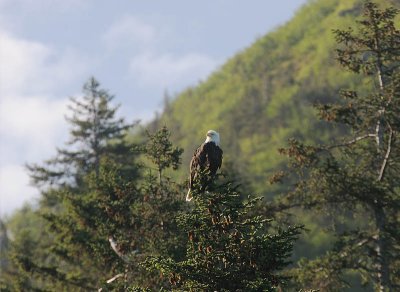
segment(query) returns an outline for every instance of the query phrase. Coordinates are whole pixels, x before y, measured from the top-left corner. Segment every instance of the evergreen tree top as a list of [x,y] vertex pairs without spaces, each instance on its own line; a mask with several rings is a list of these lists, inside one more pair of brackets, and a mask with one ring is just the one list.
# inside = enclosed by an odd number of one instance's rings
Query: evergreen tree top
[[93,77],[87,81],[83,87],[83,98],[72,98],[69,107],[72,116],[66,117],[67,122],[71,125],[70,138],[65,148],[58,148],[56,157],[48,160],[43,165],[29,164],[27,167],[30,172],[31,178],[35,184],[42,185],[53,185],[62,184],[76,186],[80,184],[81,177],[93,170],[98,174],[101,159],[107,156],[117,160],[132,159],[134,154],[130,151],[130,146],[128,146],[125,138],[129,131],[135,124],[126,124],[123,118],[117,118],[116,113],[119,107],[111,104],[114,97],[105,90],[101,88],[99,82]]

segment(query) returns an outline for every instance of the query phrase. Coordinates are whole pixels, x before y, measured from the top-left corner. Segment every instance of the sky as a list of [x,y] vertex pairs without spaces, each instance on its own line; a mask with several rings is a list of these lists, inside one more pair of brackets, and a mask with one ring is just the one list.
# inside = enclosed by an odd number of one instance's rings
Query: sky
[[254,0],[211,0],[199,1],[167,0],[140,1],[124,0],[111,1],[103,0],[0,0],[0,217],[8,216],[27,202],[35,202],[39,195],[38,191],[29,184],[29,177],[24,167],[25,163],[38,163],[55,156],[56,148],[62,146],[68,137],[68,125],[64,119],[68,112],[69,97],[79,97],[84,83],[93,75],[115,98],[115,102],[121,104],[119,115],[129,122],[140,120],[144,123],[152,119],[162,107],[165,92],[173,96],[190,86],[195,86],[237,53],[248,47],[257,39],[288,21],[307,0],[282,0],[278,1]]

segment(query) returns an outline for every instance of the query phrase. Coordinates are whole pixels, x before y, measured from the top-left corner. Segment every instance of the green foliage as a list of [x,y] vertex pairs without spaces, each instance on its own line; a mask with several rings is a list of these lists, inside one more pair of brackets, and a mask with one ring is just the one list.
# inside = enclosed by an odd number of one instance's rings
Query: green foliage
[[[60,290],[81,291],[94,290],[99,288],[119,290],[135,285],[157,289],[169,286],[168,282],[158,274],[147,272],[138,265],[146,256],[166,254],[177,260],[183,256],[185,239],[177,227],[175,216],[184,206],[182,186],[173,182],[162,172],[170,168],[177,170],[180,164],[180,156],[183,150],[173,146],[169,139],[170,133],[166,127],[153,134],[148,134],[148,141],[141,147],[130,145],[126,142],[127,131],[133,126],[125,124],[123,120],[115,118],[117,108],[109,105],[113,98],[104,90],[99,88],[99,83],[92,77],[84,87],[85,95],[82,100],[72,99],[72,117],[67,120],[72,125],[70,141],[66,149],[59,149],[57,157],[45,162],[43,166],[32,165],[28,166],[33,181],[41,190],[42,194],[38,210],[22,213],[19,222],[29,219],[32,224],[25,224],[23,229],[13,227],[14,237],[6,251],[9,262],[6,276],[1,278],[2,288],[27,291],[34,290]],[[153,165],[144,166],[134,161],[139,155],[146,156]],[[159,172],[159,183],[153,175],[151,170],[155,167]],[[19,221],[14,217],[10,226]]]
[[394,19],[399,11],[393,8],[380,10],[376,4],[366,0],[363,11],[363,18],[357,22],[357,29],[335,30],[336,39],[338,43],[337,58],[341,65],[352,72],[362,74],[376,85],[369,92],[361,94],[354,90],[345,90],[341,92],[342,101],[332,104],[317,105],[321,117],[328,121],[344,125],[349,129],[349,134],[327,146],[311,146],[296,140],[291,140],[289,147],[280,151],[291,159],[290,168],[297,181],[292,191],[283,196],[279,202],[277,209],[284,209],[291,206],[298,206],[331,214],[333,222],[333,232],[336,236],[336,241],[332,250],[313,261],[302,261],[297,271],[298,279],[306,286],[310,285],[315,288],[331,290],[343,289],[346,285],[345,276],[349,271],[359,274],[364,284],[372,283],[377,291],[392,291],[399,287],[400,279],[397,273],[398,258],[400,250],[398,245],[400,224],[399,217],[400,203],[399,184],[400,150],[397,138],[400,124],[398,118],[400,89],[399,84],[400,32],[395,26]]
[[176,147],[172,150],[172,144],[169,139],[170,137],[170,132],[165,126],[153,135],[148,133],[149,141],[146,146],[144,151],[154,164],[158,166],[158,168],[162,170],[171,166],[174,170],[178,169],[179,165],[181,164],[180,157],[183,152],[183,148]]
[[[4,284],[1,290],[8,291],[30,291],[55,290],[61,290],[66,288],[77,289],[75,278],[65,278],[57,269],[58,263],[54,256],[49,253],[51,246],[51,236],[45,228],[46,224],[45,220],[40,216],[30,206],[25,206],[17,213],[7,220],[8,232],[10,237],[9,248],[7,252],[8,262],[8,266],[4,269],[0,275],[1,282]],[[48,280],[47,275],[51,275],[56,278],[65,280],[63,285]],[[85,282],[81,282],[80,285],[89,289],[91,285],[85,285]]]
[[[67,250],[84,250],[92,259],[92,265],[109,273],[104,275],[96,274],[97,284],[107,289],[121,287],[126,287],[133,284],[138,284],[154,288],[160,288],[165,284],[158,274],[147,273],[138,266],[139,262],[149,255],[168,254],[179,259],[179,254],[182,253],[182,239],[176,229],[176,223],[174,217],[175,212],[181,210],[183,202],[177,195],[181,194],[182,188],[167,180],[162,188],[151,174],[145,175],[144,180],[139,187],[136,181],[127,181],[118,173],[118,169],[108,161],[100,170],[100,176],[96,181],[92,175],[92,184],[89,188],[94,190],[88,195],[78,198],[72,195],[67,198],[69,208],[65,215],[72,216],[65,221],[74,222],[80,232],[73,230],[69,231],[73,237],[83,233],[85,237],[85,241],[63,241]],[[115,274],[124,274],[123,281],[117,279],[112,286],[103,283]],[[111,237],[118,245],[119,253],[113,252],[108,241]],[[92,237],[92,242],[87,241]]]
[[[26,232],[18,231],[12,246],[11,253],[18,277],[27,279],[23,290],[57,290],[59,286],[64,289],[77,290],[95,289],[99,278],[107,277],[115,267],[110,262],[111,254],[105,231],[99,223],[102,209],[98,205],[102,202],[94,190],[103,182],[100,177],[107,171],[116,178],[117,174],[108,169],[101,171],[102,163],[109,163],[110,167],[118,167],[118,175],[127,179],[137,177],[138,167],[134,162],[135,154],[130,151],[130,146],[125,139],[128,131],[132,126],[115,117],[118,108],[111,105],[113,98],[107,91],[100,88],[100,84],[92,77],[84,86],[82,99],[71,98],[71,106],[72,116],[66,119],[71,124],[70,139],[66,148],[57,150],[57,156],[45,162],[42,166],[28,165],[32,181],[40,188],[42,195],[37,213],[41,216],[40,240],[30,236],[35,228]],[[127,216],[127,210],[115,205],[118,216]],[[29,252],[23,249],[29,247]],[[126,203],[128,199],[120,201]],[[31,248],[26,242],[30,242]]]
[[[328,144],[352,132],[346,124],[356,117],[350,114],[355,107],[342,108],[341,111],[347,111],[348,115],[335,115],[343,119],[343,123],[330,123],[328,118],[319,122],[315,117],[319,114],[309,105],[339,101],[340,106],[348,102],[351,106],[351,100],[342,100],[337,96],[341,88],[356,89],[359,96],[368,94],[376,85],[367,77],[348,70],[343,71],[332,55],[337,46],[332,29],[346,29],[354,24],[354,19],[363,14],[363,0],[316,0],[307,2],[288,23],[260,38],[253,44],[230,59],[206,80],[180,94],[169,104],[157,123],[166,124],[172,131],[172,139],[187,149],[195,149],[197,139],[204,131],[215,127],[221,134],[224,157],[224,165],[230,165],[248,183],[251,190],[268,198],[272,198],[286,191],[296,179],[284,180],[282,184],[273,184],[267,187],[264,181],[279,169],[288,170],[283,156],[279,157],[275,150],[284,147],[288,138],[294,138],[306,145]],[[329,219],[316,219],[309,214],[309,209],[317,208],[316,202],[310,202],[305,211],[296,210],[300,217],[306,218],[304,224],[312,226],[312,230],[306,234],[302,243],[303,248],[297,250],[314,259],[320,252],[330,248],[331,234],[325,235],[322,230],[335,224]],[[359,215],[356,220],[341,217],[341,225],[349,226],[366,219]],[[378,1],[381,7],[386,8],[391,5],[400,8],[399,1]],[[183,163],[188,164],[191,157],[191,150],[183,154]],[[303,194],[293,193],[300,205]],[[323,214],[333,213],[329,207]],[[186,172],[180,175],[181,180],[186,177]],[[196,109],[196,115],[192,115],[193,111],[188,109]],[[395,18],[394,22],[399,24],[399,18]],[[278,208],[285,209],[284,203]],[[371,120],[377,115],[372,113]],[[309,248],[308,241],[313,248]],[[315,246],[318,241],[321,245]]]
[[177,261],[165,255],[148,257],[143,265],[150,270],[159,270],[169,281],[174,288],[173,291],[185,291],[189,290],[202,291],[273,291],[279,286],[285,283],[285,277],[279,275],[279,271],[288,265],[288,258],[291,254],[293,243],[299,233],[299,227],[290,227],[286,229],[275,229],[271,227],[271,221],[260,216],[253,216],[248,213],[255,208],[258,199],[250,199],[244,203],[236,188],[229,183],[219,185],[212,185],[208,187],[208,191],[199,193],[200,188],[194,188],[194,206],[190,212],[181,214],[178,218],[179,227],[189,236],[185,260]]
[[[332,28],[344,28],[350,26],[355,17],[361,13],[361,0],[342,1],[332,0],[322,1],[311,1],[298,11],[293,19],[278,29],[260,38],[248,48],[235,55],[205,81],[179,94],[168,106],[158,123],[167,125],[172,132],[172,139],[185,149],[195,149],[198,137],[209,129],[217,129],[221,134],[221,145],[224,150],[224,163],[232,164],[257,193],[270,197],[278,193],[279,187],[274,185],[268,188],[264,185],[266,178],[285,165],[284,159],[278,155],[276,149],[283,147],[289,137],[293,137],[312,143],[326,142],[343,132],[343,128],[333,127],[326,122],[315,119],[316,113],[311,106],[314,102],[329,102],[337,99],[338,89],[350,86],[358,86],[362,91],[370,88],[371,84],[366,84],[363,78],[349,72],[340,73],[340,66],[334,62],[332,55],[335,45]],[[183,155],[183,164],[188,165],[191,158],[191,151],[186,151]],[[187,177],[184,171],[179,178]],[[196,114],[192,115],[195,108]]]
[[[129,286],[136,285],[157,289],[168,286],[167,282],[156,273],[148,273],[138,265],[146,256],[153,255],[167,254],[174,258],[179,259],[183,253],[184,241],[183,236],[176,227],[175,214],[182,209],[183,205],[182,195],[183,191],[181,186],[174,183],[168,178],[163,176],[163,184],[157,183],[156,179],[148,168],[141,169],[142,175],[134,180],[126,178],[123,174],[123,168],[118,164],[108,159],[101,160],[99,173],[92,172],[87,179],[87,192],[78,195],[73,192],[65,193],[63,199],[64,212],[55,214],[45,214],[52,227],[56,237],[53,249],[61,256],[71,264],[69,272],[73,271],[81,278],[85,275],[93,286],[116,290],[125,289]],[[157,152],[159,159],[155,161],[157,169],[165,169],[168,165],[179,166],[179,156],[171,155],[169,149],[173,147],[168,138],[169,132],[165,128],[150,136],[148,141],[143,149],[143,154],[149,156],[147,149],[163,149]],[[106,283],[106,279],[115,279],[110,283]],[[113,241],[116,246],[116,250],[112,250]],[[163,148],[163,142],[170,146]],[[80,265],[76,265],[78,258],[81,262]],[[82,262],[86,258],[87,262]]]
[[142,151],[145,155],[153,164],[157,166],[160,184],[161,184],[162,172],[167,168],[172,167],[173,170],[177,170],[181,162],[181,156],[183,152],[183,149],[178,147],[173,148],[170,138],[171,132],[167,129],[165,125],[162,129],[153,134],[147,133],[149,141],[144,147],[137,147],[137,150]]
[[[252,46],[233,57],[206,81],[181,93],[171,103],[166,95],[165,111],[151,126],[167,125],[172,135],[165,127],[154,134],[148,134],[146,143],[133,151],[125,136],[132,126],[115,117],[118,108],[111,105],[113,98],[92,78],[85,84],[83,100],[71,99],[72,114],[69,118],[71,139],[64,149],[59,149],[56,157],[41,164],[28,166],[32,179],[42,190],[39,211],[24,209],[7,222],[11,236],[6,252],[7,268],[0,276],[2,291],[66,290],[73,291],[94,290],[101,287],[105,290],[147,291],[158,289],[216,289],[271,290],[288,280],[283,276],[293,276],[299,289],[320,287],[323,291],[344,290],[358,276],[369,289],[373,281],[380,290],[391,286],[394,291],[399,285],[399,187],[398,110],[399,106],[398,41],[396,9],[380,10],[368,1],[366,17],[358,23],[361,30],[346,30],[361,13],[364,0],[316,0],[304,5],[290,22],[256,41]],[[187,165],[193,153],[173,146],[171,140],[189,150],[197,147],[199,137],[211,127],[221,132],[224,152],[224,171],[232,172],[244,182],[241,188],[223,184],[195,197],[192,211],[185,211],[183,186],[175,183],[166,174],[182,180],[187,178],[187,169],[179,171],[181,160]],[[302,208],[295,211],[311,229],[299,250],[311,258],[301,260],[294,270],[279,272],[286,266],[298,228],[277,229],[274,222],[254,214],[279,214],[278,219],[287,220],[286,211],[293,206]],[[283,193],[293,185],[293,189],[272,206],[255,207],[256,199],[242,203],[240,194],[256,192],[268,198]],[[332,33],[332,27],[340,44],[337,52],[340,63],[349,70],[340,72],[331,53],[336,45]],[[280,151],[292,158],[289,166],[275,153],[293,136],[288,149]],[[283,183],[266,186],[265,180],[278,169],[284,169],[270,180]],[[317,103],[320,117],[325,121],[316,121],[312,103]],[[400,8],[398,1],[381,1],[381,7],[385,8],[390,4]],[[139,154],[145,156],[146,166],[137,164],[136,159]],[[339,88],[349,88],[341,93],[342,99],[336,104]],[[333,248],[323,256],[314,257],[329,247]],[[146,258],[146,272],[139,263]],[[111,248],[110,241],[118,246],[117,252]],[[329,230],[328,234],[321,234],[322,226]],[[159,177],[152,175],[155,167]]]
[[68,108],[72,111],[72,116],[66,118],[71,126],[70,135],[70,139],[67,143],[67,148],[61,149],[57,149],[57,154],[55,158],[47,160],[42,166],[34,164],[27,165],[32,182],[39,186],[58,185],[65,184],[73,187],[80,186],[82,177],[94,170],[98,176],[100,166],[100,161],[103,157],[107,157],[126,166],[126,175],[134,177],[136,172],[132,166],[128,167],[127,161],[133,161],[134,157],[130,149],[131,145],[128,145],[125,138],[129,129],[133,127],[133,124],[126,124],[122,118],[117,119],[115,116],[118,106],[114,107],[111,104],[114,97],[105,90],[100,88],[100,83],[92,76],[83,87],[83,91],[84,95],[82,99],[71,98],[71,104]]
[[[138,166],[134,164],[134,156],[125,140],[127,132],[132,126],[124,123],[123,119],[114,118],[117,108],[109,105],[113,98],[104,90],[99,88],[99,83],[92,77],[84,86],[84,96],[82,100],[72,99],[72,117],[67,119],[72,126],[70,140],[66,149],[58,149],[58,156],[45,162],[43,166],[33,165],[28,166],[32,180],[40,189],[42,193],[39,209],[33,216],[37,225],[23,230],[14,229],[15,236],[11,244],[10,252],[15,272],[13,276],[20,290],[57,290],[61,288],[71,290],[94,289],[98,279],[111,273],[107,261],[110,255],[107,237],[102,238],[104,230],[94,230],[93,227],[99,227],[96,221],[100,212],[93,192],[100,180],[100,170],[102,161],[108,161],[112,165],[118,165],[119,175],[127,179],[137,176]],[[106,249],[109,256],[97,257],[103,251],[103,256]],[[127,210],[118,210],[119,214]],[[25,220],[31,220],[24,215]]]
[[[182,192],[182,187],[170,181],[167,177],[163,177],[163,185],[159,184],[151,173],[142,168],[143,175],[133,180],[124,176],[124,167],[108,158],[103,158],[100,162],[99,172],[93,171],[84,179],[85,185],[85,192],[75,193],[73,189],[68,191],[64,190],[57,193],[62,202],[62,211],[47,211],[42,214],[47,221],[54,237],[52,250],[59,261],[64,262],[64,271],[57,271],[65,276],[61,278],[48,274],[51,281],[68,284],[67,279],[73,276],[76,280],[75,285],[81,289],[85,289],[89,285],[113,290],[124,289],[132,285],[140,285],[154,289],[169,286],[157,273],[149,273],[137,266],[139,262],[149,255],[167,254],[178,260],[183,252],[184,241],[182,236],[176,228],[175,215],[183,207]],[[158,169],[164,169],[169,165],[179,166],[177,156],[171,156],[168,150],[172,146],[168,139],[168,132],[165,128],[150,136],[143,150],[144,154],[148,155],[145,149],[167,149],[158,152],[160,165],[155,164]],[[44,271],[36,271],[40,276]],[[169,147],[162,147],[165,142]],[[109,283],[105,282],[114,279]]]

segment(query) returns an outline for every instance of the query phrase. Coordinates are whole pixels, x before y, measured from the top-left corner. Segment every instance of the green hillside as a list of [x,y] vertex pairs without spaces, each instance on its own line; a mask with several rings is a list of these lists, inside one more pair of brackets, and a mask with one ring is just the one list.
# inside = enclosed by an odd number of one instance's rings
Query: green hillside
[[[173,134],[175,142],[185,149],[182,165],[187,165],[194,150],[204,139],[207,129],[214,129],[220,132],[224,154],[224,166],[232,166],[246,179],[250,181],[257,193],[273,195],[273,191],[266,182],[273,171],[284,166],[283,158],[279,156],[277,149],[284,146],[290,137],[295,137],[307,142],[321,142],[334,137],[338,129],[327,130],[327,126],[318,121],[312,104],[317,101],[325,101],[337,99],[339,89],[366,86],[361,79],[340,69],[334,58],[335,40],[331,29],[349,27],[361,12],[362,0],[317,0],[311,1],[299,10],[291,21],[259,39],[252,45],[230,59],[205,81],[184,91],[166,106],[160,120],[153,122],[155,126],[167,125]],[[182,179],[188,169],[182,168]],[[383,1],[379,4],[388,5],[390,1]]]
[[[399,101],[399,32],[393,25],[395,10],[380,14],[373,3],[365,4],[365,20],[361,38],[346,32],[348,27],[356,27],[365,0],[309,0],[288,23],[269,33],[230,59],[206,80],[167,100],[160,116],[147,125],[147,136],[113,115],[117,109],[109,104],[113,99],[93,77],[85,84],[82,102],[72,99],[70,126],[71,144],[57,150],[57,156],[40,164],[27,164],[29,175],[41,195],[35,206],[24,207],[0,225],[0,291],[167,291],[314,291],[388,291],[399,287],[400,256],[399,209],[400,153],[398,139],[400,124],[398,117]],[[222,169],[235,184],[211,179],[204,173],[198,173],[192,189],[193,199],[189,204],[184,199],[187,189],[183,183],[188,175],[188,165],[194,149],[203,142],[208,129],[220,131],[224,156]],[[353,89],[344,105],[325,109],[327,120],[344,121],[348,128],[320,121],[312,104],[321,102],[339,101],[339,90]],[[379,76],[368,81],[339,67],[335,60],[336,43],[343,44],[341,60],[351,70]],[[285,168],[289,171],[282,184],[269,185],[271,174]],[[376,0],[381,8],[392,6],[400,8],[400,0]],[[337,143],[350,129],[361,134]],[[292,166],[277,150],[286,147],[282,152],[291,158]],[[180,154],[184,148],[183,167],[174,171],[180,164]],[[333,29],[347,29],[338,33],[338,43],[334,37]],[[295,138],[300,141],[287,147],[289,138]],[[263,205],[255,195],[268,197]],[[326,142],[326,147],[309,146]]]

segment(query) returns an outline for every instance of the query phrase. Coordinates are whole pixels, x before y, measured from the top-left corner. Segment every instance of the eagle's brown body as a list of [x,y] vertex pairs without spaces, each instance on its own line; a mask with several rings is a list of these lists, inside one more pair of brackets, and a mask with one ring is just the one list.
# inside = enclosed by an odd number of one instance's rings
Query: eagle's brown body
[[[223,152],[221,148],[212,141],[202,144],[194,153],[190,163],[189,191],[186,200],[189,201],[191,200],[190,190],[192,189],[195,180],[199,172],[208,172],[207,174],[212,178],[216,174],[217,170],[221,167],[222,161]],[[203,188],[206,186],[200,186]]]

